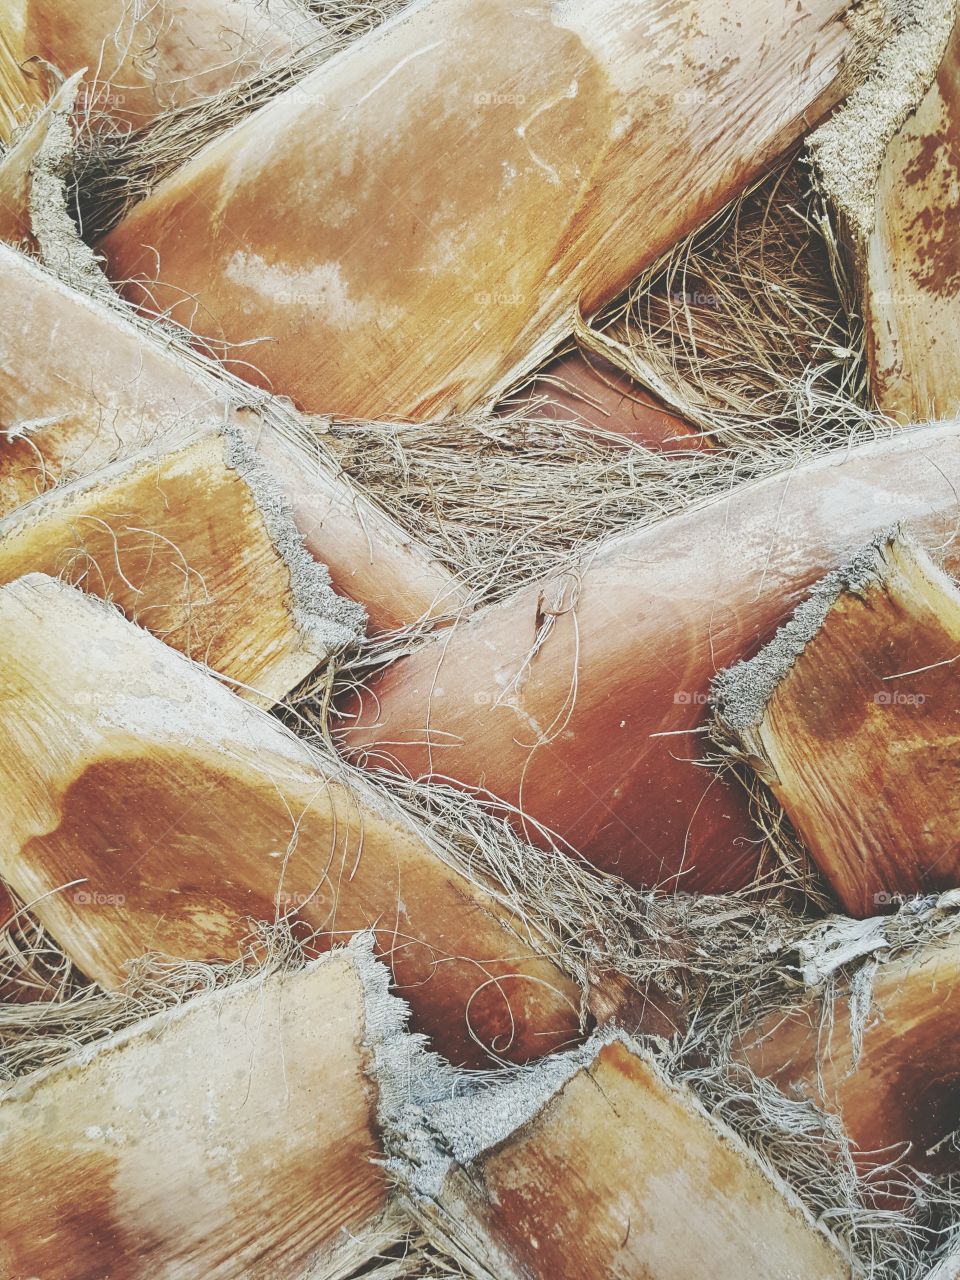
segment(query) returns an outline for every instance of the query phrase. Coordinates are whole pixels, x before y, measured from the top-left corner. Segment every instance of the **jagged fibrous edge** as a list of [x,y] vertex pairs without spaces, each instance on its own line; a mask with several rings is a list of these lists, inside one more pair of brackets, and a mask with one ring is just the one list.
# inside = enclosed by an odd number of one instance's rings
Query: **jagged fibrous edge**
[[884,572],[886,550],[900,535],[899,527],[891,527],[880,533],[841,567],[829,573],[814,586],[808,597],[768,643],[754,657],[737,663],[718,674],[711,685],[711,699],[714,715],[711,731],[715,741],[728,752],[741,748],[744,758],[762,773],[766,762],[758,731],[770,699],[797,660],[819,632],[836,601],[845,593],[862,595],[881,580]]
[[876,185],[887,146],[922,100],[937,75],[957,14],[956,0],[887,0],[895,35],[882,45],[870,74],[834,115],[811,135],[806,146],[816,182],[843,231],[857,249],[862,247],[874,228]]
[[364,634],[368,617],[363,605],[337,594],[331,584],[329,570],[308,552],[282,489],[238,428],[227,427],[223,429],[225,462],[246,484],[254,497],[274,546],[287,568],[290,576],[294,618],[304,639],[320,653],[341,649],[357,642]]

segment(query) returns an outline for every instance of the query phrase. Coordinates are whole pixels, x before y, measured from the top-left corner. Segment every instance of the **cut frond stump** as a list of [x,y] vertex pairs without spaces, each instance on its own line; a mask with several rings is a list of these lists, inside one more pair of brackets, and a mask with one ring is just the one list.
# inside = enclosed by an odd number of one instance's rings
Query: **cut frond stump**
[[153,1280],[160,1276],[216,1276],[220,1280],[304,1280],[308,1277],[339,1280],[403,1233],[389,1205],[376,1125],[376,1091],[366,1072],[378,1032],[358,964],[373,962],[349,948],[294,972],[257,977],[203,995],[134,1025],[72,1059],[14,1084],[0,1102],[0,1195],[5,1209],[0,1245],[0,1274],[51,1280]]
[[59,484],[78,479],[150,446],[171,448],[200,434],[232,426],[244,433],[287,497],[308,551],[329,567],[335,590],[366,605],[373,628],[387,629],[414,622],[432,613],[455,612],[466,592],[413,537],[403,533],[379,508],[348,486],[305,431],[286,421],[267,420],[268,410],[238,409],[233,389],[157,333],[148,333],[95,299],[69,288],[20,253],[0,243],[0,512],[2,516]]
[[803,1094],[825,1109],[839,1115],[855,1148],[854,1158],[864,1171],[899,1160],[928,1174],[947,1174],[956,1168],[957,1154],[954,1136],[960,1118],[960,938],[930,943],[885,962],[882,949],[860,974],[860,981],[833,1001],[813,995],[798,1007],[769,1017],[745,1034],[739,1051],[756,1074],[771,1080],[788,1095]]
[[413,1008],[417,1024],[453,1062],[483,1065],[488,1049],[508,1060],[535,1058],[579,1036],[579,989],[528,940],[531,933],[487,892],[453,870],[433,850],[422,832],[399,818],[261,710],[244,703],[195,665],[99,601],[35,573],[0,589],[0,874],[85,975],[110,988],[122,983],[127,963],[152,950],[188,960],[233,959],[253,922],[291,915],[319,934],[315,945],[325,948],[367,928],[375,932],[378,948]]
[[414,1204],[428,1231],[481,1280],[602,1280],[614,1276],[677,1280],[706,1275],[720,1280],[847,1280],[851,1263],[796,1199],[726,1127],[709,1118],[690,1091],[669,1083],[651,1059],[615,1037],[578,1055],[561,1078],[555,1062],[501,1098],[482,1099],[464,1138],[457,1131],[457,1103],[439,1107],[435,1120],[441,1140],[452,1132],[454,1157],[446,1169],[418,1171],[423,1198]]
[[215,433],[171,451],[153,449],[55,489],[0,520],[0,584],[35,571],[59,577],[117,605],[132,620],[224,677],[238,693],[269,705],[280,700],[330,655],[360,639],[365,623],[362,607],[333,593],[326,569],[308,555],[278,490],[236,429],[221,436]]
[[93,5],[86,0],[3,0],[3,19],[13,55],[18,62],[39,58],[68,76],[84,69],[88,83],[84,112],[96,126],[126,129],[144,124],[166,110],[242,80],[322,33],[322,26],[293,0],[152,0],[147,4],[108,0]]
[[897,38],[886,47],[872,76],[807,143],[817,182],[825,196],[853,274],[855,302],[863,320],[873,395],[880,409],[903,423],[955,415],[960,409],[960,357],[954,335],[960,320],[960,247],[956,227],[960,203],[960,20],[955,0],[920,0]]
[[587,314],[618,293],[641,269],[745,187],[855,85],[889,29],[882,5],[836,0],[792,6],[773,0],[674,0],[665,7],[646,0],[534,0],[521,7],[503,0],[479,6],[469,0],[429,0],[401,13],[218,139],[164,181],[99,242],[113,281],[144,310],[172,315],[228,360],[232,343],[246,343],[238,373],[291,398],[303,409],[349,417],[426,419],[493,403],[572,333],[579,305]]
[[956,532],[956,497],[960,479],[960,428],[954,423],[905,431],[808,462],[636,531],[610,538],[574,564],[570,573],[534,582],[394,663],[343,707],[359,718],[344,730],[344,745],[363,765],[450,779],[500,798],[529,818],[513,815],[531,839],[539,840],[535,822],[555,831],[594,863],[636,884],[714,892],[742,887],[756,868],[758,830],[748,821],[746,796],[694,764],[707,753],[708,690],[716,672],[764,644],[819,578],[848,559],[881,527],[900,520],[927,543],[944,546],[948,570],[960,569]]
[[960,591],[919,546],[896,533],[881,535],[843,568],[825,578],[771,643],[755,657],[720,675],[715,686],[719,736],[730,740],[771,789],[847,912],[868,917],[896,897],[953,888],[960,882],[960,799],[955,784],[960,758],[955,740],[960,688]]

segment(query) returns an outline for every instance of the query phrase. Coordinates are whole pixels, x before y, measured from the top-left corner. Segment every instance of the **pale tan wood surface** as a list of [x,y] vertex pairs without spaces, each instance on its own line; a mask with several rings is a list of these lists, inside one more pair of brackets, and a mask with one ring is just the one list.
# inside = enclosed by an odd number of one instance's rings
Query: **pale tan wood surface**
[[252,979],[149,1018],[56,1067],[8,1087],[0,1105],[0,1195],[4,1204],[0,1267],[4,1276],[59,1280],[296,1280],[348,1275],[365,1254],[352,1241],[365,1235],[370,1256],[392,1240],[384,1215],[389,1195],[376,1124],[377,1091],[369,1078],[363,985],[353,962],[342,950],[300,972]]
[[466,1246],[480,1261],[476,1274],[501,1280],[633,1280],[683,1280],[708,1275],[714,1280],[835,1280],[850,1276],[850,1264],[827,1235],[817,1230],[794,1196],[765,1172],[755,1155],[699,1108],[690,1092],[668,1084],[651,1064],[616,1041],[601,1048],[592,1062],[577,1072],[527,1123],[449,1176],[438,1197],[440,1213],[449,1222],[455,1250]]
[[265,713],[243,702],[189,661],[100,602],[38,574],[0,589],[0,873],[85,974],[110,988],[123,982],[126,962],[152,949],[191,959],[232,958],[254,922],[295,913],[329,945],[371,928],[420,1029],[453,1061],[483,1065],[488,1048],[512,1061],[537,1057],[579,1036],[579,990],[550,959],[531,945],[521,923],[433,852],[420,830],[389,812],[373,794],[352,784]]

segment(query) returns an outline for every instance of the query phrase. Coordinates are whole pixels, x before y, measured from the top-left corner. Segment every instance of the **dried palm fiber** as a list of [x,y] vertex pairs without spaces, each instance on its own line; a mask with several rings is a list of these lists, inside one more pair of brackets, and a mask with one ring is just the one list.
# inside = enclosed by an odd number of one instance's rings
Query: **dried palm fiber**
[[287,1278],[345,1278],[407,1232],[391,1201],[377,1131],[376,1090],[367,1067],[382,1035],[391,1033],[385,981],[362,970],[375,966],[368,937],[365,949],[353,946],[293,971],[253,977],[204,994],[127,1028],[83,1056],[25,1079],[1,1100],[5,1223],[0,1258],[3,1274],[38,1274],[49,1280],[97,1280],[106,1274],[127,1280],[175,1274]]
[[400,530],[379,507],[355,491],[289,408],[226,379],[181,347],[175,336],[142,324],[61,283],[22,255],[0,244],[0,355],[0,514],[6,514],[58,484],[77,479],[152,445],[169,445],[227,426],[243,432],[283,491],[308,550],[329,566],[334,587],[343,595],[367,605],[372,627],[390,628],[457,607],[465,595],[452,574],[441,567],[412,535]]
[[108,133],[94,111],[88,127],[81,129],[74,174],[78,222],[91,243],[101,237],[136,203],[206,145],[285,89],[294,88],[303,77],[383,20],[406,7],[410,0],[320,0],[312,7],[320,20],[315,36],[286,55],[271,59],[269,66],[227,86],[171,108],[141,127]]
[[130,619],[220,674],[241,694],[270,705],[280,700],[324,661],[362,635],[367,621],[362,607],[332,592],[327,570],[306,551],[278,487],[236,428],[190,440],[178,440],[173,447],[156,446],[52,490],[0,520],[0,583],[10,582],[31,571],[49,573],[117,605]]
[[820,458],[585,551],[568,571],[532,583],[398,660],[344,706],[357,720],[342,734],[346,750],[368,767],[445,777],[505,801],[519,822],[548,828],[595,863],[633,883],[713,892],[743,886],[757,869],[756,833],[747,819],[745,798],[698,768],[709,683],[716,670],[756,650],[822,574],[842,561],[878,527],[899,520],[954,564],[960,431],[956,423],[916,428]]
[[[421,0],[219,138],[159,186],[100,242],[112,278],[144,308],[177,318],[217,353],[234,341],[253,343],[243,375],[291,397],[304,409],[345,415],[426,418],[492,402],[572,331],[578,297],[588,312],[617,293],[645,263],[716,210],[858,82],[892,25],[882,6],[818,0],[813,9],[719,0],[705,12],[677,0],[666,19],[650,0],[574,0],[559,7],[545,1],[520,10],[503,0],[478,7],[461,0]],[[658,180],[680,167],[676,183]]]
[[957,1134],[960,1127],[960,1094],[958,1088],[957,1006],[960,999],[960,937],[938,938],[887,961],[881,918],[846,922],[848,958],[868,957],[839,1002],[818,991],[787,1012],[776,1011],[745,1031],[737,1051],[757,1075],[773,1080],[783,1092],[812,1097],[820,1107],[838,1113],[854,1146],[854,1159],[865,1171],[897,1161],[930,1174],[956,1174],[958,1162]]
[[841,300],[848,293],[832,230],[800,159],[794,153],[708,223],[665,253],[633,282],[627,291],[588,322],[579,317],[575,333],[584,350],[595,359],[604,359],[653,393],[670,409],[719,444],[738,448],[777,445],[782,435],[817,437],[834,434],[851,404],[866,403],[861,334],[856,317],[848,315]]
[[960,71],[960,32],[956,0],[923,0],[905,24],[899,38],[885,48],[874,72],[837,114],[808,140],[815,178],[831,212],[851,283],[851,305],[860,312],[865,331],[871,390],[881,410],[903,422],[954,415],[960,408],[960,367],[951,335],[958,318],[956,295],[960,270],[955,229],[960,189],[958,78]]
[[[568,959],[579,948],[586,964],[597,964],[602,950],[619,965],[680,992],[692,1028],[663,1060],[670,1077],[686,1080],[712,1112],[721,1115],[800,1195],[806,1205],[848,1243],[857,1259],[854,1275],[916,1277],[922,1273],[921,1255],[933,1242],[937,1221],[929,1222],[932,1204],[939,1214],[952,1204],[949,1194],[927,1185],[922,1204],[904,1204],[898,1211],[878,1210],[847,1152],[835,1122],[821,1116],[809,1102],[790,1100],[722,1052],[748,1015],[806,999],[803,982],[832,981],[836,963],[857,963],[857,955],[830,943],[831,922],[815,927],[780,909],[759,908],[736,898],[693,898],[632,893],[621,884],[593,875],[569,860],[521,847],[508,828],[485,819],[462,836],[464,868],[483,866],[512,883],[531,911],[558,912],[569,932]],[[134,1002],[121,994],[82,992],[66,1005],[0,1007],[0,1063],[19,1071],[61,1059],[73,1047],[135,1015]],[[905,906],[899,915],[879,921],[872,948],[896,956],[904,947],[956,932],[957,903],[946,897]],[[443,788],[402,786],[395,784],[415,807],[443,804]],[[449,796],[446,822],[460,824],[473,807],[468,798]],[[167,965],[167,977],[192,990],[187,974],[210,973],[205,966]],[[404,1055],[400,1064],[404,1097],[425,1078]],[[469,1078],[444,1079],[431,1101],[468,1090]],[[145,989],[154,1000],[164,991],[163,983],[155,981]],[[140,964],[132,977],[146,980],[150,969]],[[584,919],[602,927],[596,932],[580,927]],[[502,858],[494,865],[491,851],[498,849]],[[849,921],[839,921],[845,941]],[[648,1045],[663,1054],[663,1041]]]
[[93,5],[82,0],[5,0],[3,14],[4,28],[15,59],[20,63],[40,58],[68,76],[84,70],[88,77],[86,111],[96,120],[121,128],[135,127],[197,96],[212,93],[260,71],[265,65],[323,34],[320,24],[293,0],[107,0]]
[[490,1054],[523,1061],[576,1038],[580,1023],[579,990],[548,957],[549,940],[522,936],[522,923],[437,858],[420,830],[404,823],[369,790],[349,781],[264,713],[239,700],[198,666],[126,621],[111,607],[36,573],[0,589],[3,720],[2,876],[88,977],[112,986],[121,981],[125,963],[154,946],[184,958],[217,959],[232,954],[246,920],[294,914],[332,942],[370,927],[423,1027],[454,1061],[482,1064]]
[[960,592],[919,546],[894,529],[882,533],[821,582],[774,639],[755,656],[722,673],[712,686],[717,711],[713,732],[723,750],[746,763],[771,790],[846,910],[856,916],[871,915],[892,897],[954,887],[958,878],[957,823],[952,776],[958,684],[954,666],[960,646]]
[[420,1132],[424,1121],[416,1114],[409,1137],[408,1198],[424,1229],[476,1276],[491,1280],[596,1280],[616,1274],[680,1280],[695,1274],[708,1255],[710,1274],[719,1280],[747,1275],[758,1280],[838,1280],[851,1274],[851,1261],[781,1182],[724,1125],[709,1118],[690,1090],[671,1084],[650,1055],[622,1034],[600,1036],[575,1054],[553,1059],[519,1081],[475,1099],[442,1101],[425,1113],[437,1149],[430,1153]]
[[[483,599],[501,598],[532,577],[567,564],[578,551],[608,533],[637,527],[773,471],[790,468],[831,447],[867,437],[888,425],[863,407],[862,342],[844,312],[830,268],[830,235],[795,159],[774,173],[667,257],[632,289],[633,307],[626,335],[635,348],[657,353],[660,382],[670,381],[672,398],[695,418],[703,406],[682,391],[687,382],[709,370],[710,430],[724,447],[698,457],[684,444],[708,441],[705,435],[662,438],[670,415],[646,416],[641,384],[589,351],[559,357],[562,364],[578,360],[571,378],[580,380],[588,361],[600,369],[601,388],[585,402],[571,393],[569,377],[556,386],[552,355],[527,387],[503,401],[495,417],[477,413],[456,419],[448,431],[440,425],[336,421],[324,438],[348,474],[387,505],[413,536],[424,539]],[[724,393],[718,350],[739,352],[734,389]],[[608,376],[630,394],[630,424],[619,418],[616,398],[605,384]],[[642,433],[658,456],[629,442],[622,425],[635,435],[633,410],[642,415]],[[701,284],[681,289],[685,271]]]

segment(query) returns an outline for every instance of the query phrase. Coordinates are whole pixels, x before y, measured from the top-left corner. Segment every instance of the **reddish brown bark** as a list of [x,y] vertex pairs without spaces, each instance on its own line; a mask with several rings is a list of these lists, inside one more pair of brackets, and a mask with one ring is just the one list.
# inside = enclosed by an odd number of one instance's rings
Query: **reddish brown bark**
[[656,450],[698,449],[707,445],[699,430],[662,406],[653,395],[612,365],[596,356],[575,351],[555,360],[527,386],[502,404],[503,413],[520,409],[550,421],[568,421],[615,435]]
[[[369,764],[446,777],[490,791],[556,831],[594,862],[634,883],[716,891],[744,884],[757,859],[743,794],[692,764],[706,746],[700,735],[710,682],[719,669],[755,652],[823,574],[844,560],[877,530],[902,519],[923,543],[945,549],[948,568],[960,565],[954,541],[960,473],[960,428],[951,424],[919,428],[833,455],[737,490],[722,499],[609,542],[583,560],[579,577],[538,583],[470,619],[387,670],[362,702],[359,724],[345,733],[346,748]],[[537,631],[549,620],[552,629],[531,657]]]
[[290,0],[269,0],[268,6],[251,0],[154,0],[138,7],[127,0],[107,0],[93,5],[86,0],[4,0],[5,22],[18,62],[41,57],[67,75],[86,69],[89,108],[115,125],[129,128],[146,124],[162,112],[240,80],[322,34],[322,27]]

